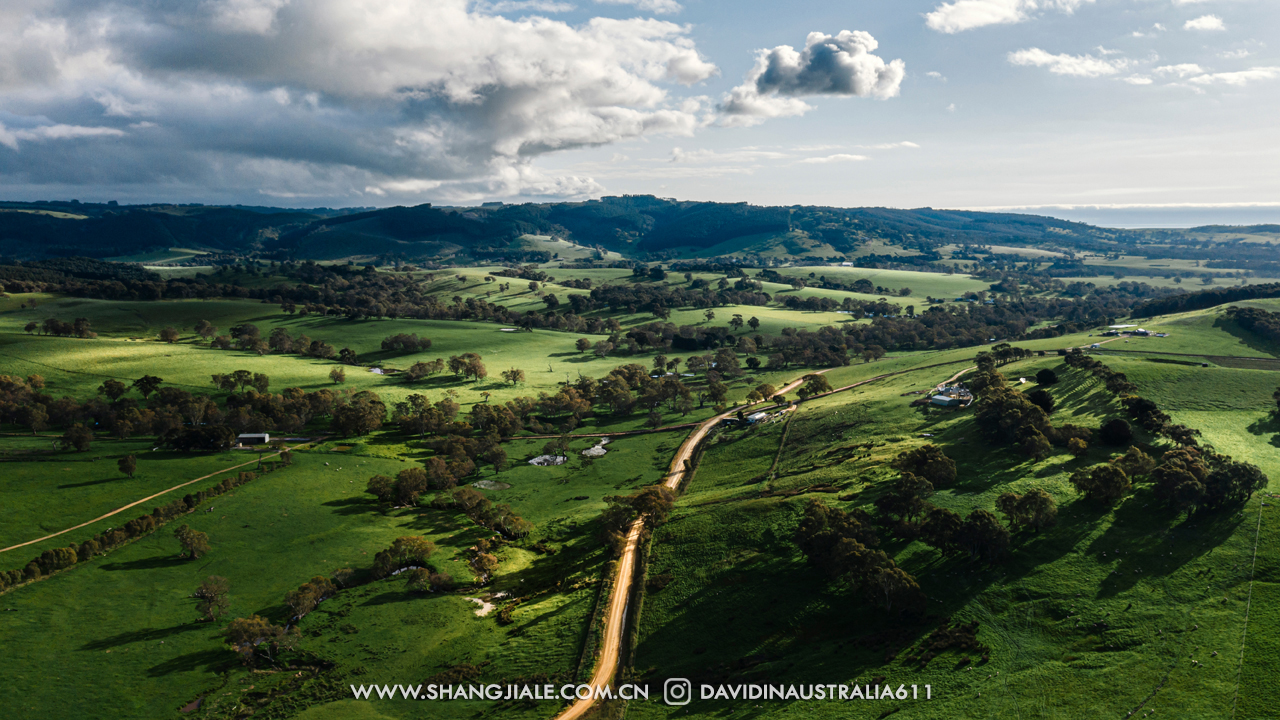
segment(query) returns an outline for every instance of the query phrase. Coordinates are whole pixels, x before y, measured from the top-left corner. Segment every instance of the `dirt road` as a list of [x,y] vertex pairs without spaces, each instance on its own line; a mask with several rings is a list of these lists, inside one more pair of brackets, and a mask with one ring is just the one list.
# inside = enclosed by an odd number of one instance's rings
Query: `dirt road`
[[212,477],[257,463],[262,459],[274,457],[287,450],[294,450],[317,441],[309,441],[259,458],[220,470],[198,478],[176,485],[118,508],[96,518],[72,527],[38,538],[8,547],[0,549],[1,553],[38,543],[84,527],[118,514],[129,509],[171,492]]
[[[589,683],[594,687],[602,687],[610,684],[618,665],[629,600],[641,533],[644,526],[643,519],[636,519],[628,532],[627,540],[617,567],[615,581],[606,614],[604,639],[600,652],[599,664]],[[743,408],[735,408],[707,419],[698,425],[696,430],[681,444],[672,461],[664,485],[675,490],[684,478],[686,461],[692,457],[694,451],[710,430],[722,420],[734,415]],[[559,720],[573,720],[580,717],[596,703],[594,699],[578,700],[559,716]],[[776,394],[785,395],[803,384],[803,377],[779,389]]]

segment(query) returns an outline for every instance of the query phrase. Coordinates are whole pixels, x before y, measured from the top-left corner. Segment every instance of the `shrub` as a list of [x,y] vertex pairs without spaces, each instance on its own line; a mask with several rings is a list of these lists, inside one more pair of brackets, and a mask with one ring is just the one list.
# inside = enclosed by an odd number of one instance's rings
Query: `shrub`
[[1100,429],[1100,437],[1105,444],[1116,446],[1126,445],[1133,439],[1133,432],[1129,423],[1125,420],[1121,418],[1115,418],[1105,423]]

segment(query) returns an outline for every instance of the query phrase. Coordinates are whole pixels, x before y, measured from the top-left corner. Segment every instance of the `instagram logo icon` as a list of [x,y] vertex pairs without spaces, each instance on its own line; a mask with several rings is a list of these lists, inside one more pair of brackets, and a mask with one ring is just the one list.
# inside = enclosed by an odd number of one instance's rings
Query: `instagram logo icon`
[[690,702],[692,693],[691,683],[688,679],[680,678],[668,678],[664,684],[663,691],[663,699],[666,704],[672,706],[681,706],[686,705]]

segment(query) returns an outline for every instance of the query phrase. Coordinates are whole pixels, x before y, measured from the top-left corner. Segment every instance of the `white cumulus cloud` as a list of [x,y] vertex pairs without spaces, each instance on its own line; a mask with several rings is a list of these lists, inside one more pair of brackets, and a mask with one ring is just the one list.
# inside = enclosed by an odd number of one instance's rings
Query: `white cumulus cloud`
[[1225,29],[1224,21],[1220,17],[1213,15],[1205,15],[1200,17],[1192,19],[1186,21],[1183,26],[1185,30],[1210,31],[1220,31]]
[[1029,19],[1038,11],[1054,10],[1071,13],[1086,4],[1091,4],[1095,0],[956,0],[938,6],[925,16],[926,25],[933,30],[950,34],[992,25],[1019,23]]
[[786,44],[758,52],[756,63],[743,83],[729,92],[719,106],[721,125],[753,125],[768,118],[800,115],[812,108],[800,98],[823,95],[887,98],[898,96],[906,65],[900,60],[886,61],[874,54],[879,44],[868,32],[845,30],[834,36],[818,32],[809,33],[802,51]]

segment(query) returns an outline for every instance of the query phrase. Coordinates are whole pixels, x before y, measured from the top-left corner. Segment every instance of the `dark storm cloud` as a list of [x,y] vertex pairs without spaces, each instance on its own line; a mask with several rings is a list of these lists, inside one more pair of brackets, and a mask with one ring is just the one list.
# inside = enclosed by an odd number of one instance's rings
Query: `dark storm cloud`
[[344,198],[359,196],[460,199],[489,195],[580,194],[599,189],[590,179],[545,177],[530,164],[539,154],[659,133],[691,134],[699,125],[697,103],[672,104],[662,84],[700,82],[716,70],[697,53],[683,26],[649,19],[615,20],[598,18],[578,27],[538,17],[511,20],[471,8],[466,0],[311,0],[205,0],[201,2],[17,0],[0,11],[0,100],[11,115],[0,117],[0,185],[197,187],[273,195]]

